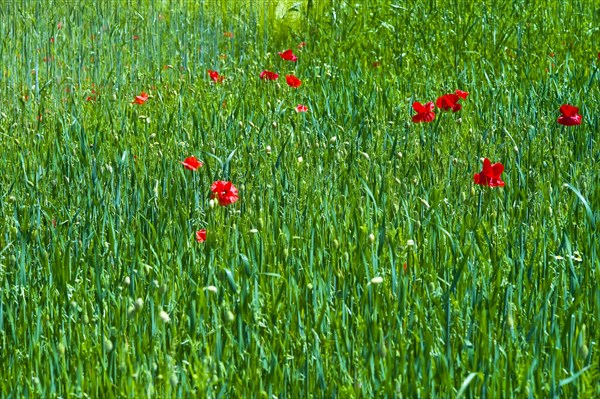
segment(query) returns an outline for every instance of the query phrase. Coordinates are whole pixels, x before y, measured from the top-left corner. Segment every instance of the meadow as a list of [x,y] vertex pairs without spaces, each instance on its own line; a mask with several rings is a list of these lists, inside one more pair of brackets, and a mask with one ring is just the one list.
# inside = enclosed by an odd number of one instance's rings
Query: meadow
[[[600,398],[600,241],[598,233],[600,214],[600,3],[596,1],[396,1],[264,0],[132,1],[0,0],[0,398],[194,397],[326,398]],[[486,158],[495,166],[482,170]]]

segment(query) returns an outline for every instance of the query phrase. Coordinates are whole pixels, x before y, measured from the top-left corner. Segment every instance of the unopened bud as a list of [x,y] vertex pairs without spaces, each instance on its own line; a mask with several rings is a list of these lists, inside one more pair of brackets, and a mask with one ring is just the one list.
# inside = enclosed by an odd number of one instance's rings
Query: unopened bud
[[159,316],[164,323],[168,323],[170,322],[170,318],[168,314],[168,313],[163,310],[161,310],[159,314]]
[[378,276],[371,278],[371,284],[375,284],[374,285],[383,283],[383,278],[379,276]]

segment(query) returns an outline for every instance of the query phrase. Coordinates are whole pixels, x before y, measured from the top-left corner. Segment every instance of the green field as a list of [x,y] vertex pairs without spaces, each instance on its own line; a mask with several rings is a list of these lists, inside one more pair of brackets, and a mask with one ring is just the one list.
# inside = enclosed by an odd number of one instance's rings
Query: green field
[[[566,1],[308,0],[134,1],[0,0],[0,398],[196,397],[203,398],[600,398],[600,1]],[[413,102],[429,103],[455,90],[469,92],[456,113],[435,107],[433,122],[414,123]],[[502,188],[475,184],[484,158],[504,165]],[[214,181],[232,182],[240,198],[227,205],[211,198]],[[567,127],[557,122],[562,104],[578,106],[582,124]],[[181,164],[191,155],[204,164],[195,171]],[[291,48],[298,61],[285,61],[278,53]],[[286,75],[296,76],[303,83],[295,89],[287,85]],[[280,74],[276,81],[261,80],[264,69]],[[195,239],[200,229],[206,229],[206,241]]]

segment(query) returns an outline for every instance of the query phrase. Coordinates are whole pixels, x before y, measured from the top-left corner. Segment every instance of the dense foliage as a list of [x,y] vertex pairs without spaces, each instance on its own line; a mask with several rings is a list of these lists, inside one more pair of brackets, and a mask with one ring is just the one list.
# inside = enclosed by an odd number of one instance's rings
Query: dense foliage
[[[600,277],[598,222],[600,218],[600,91],[600,8],[596,2],[505,1],[501,2],[383,1],[115,1],[31,1],[0,2],[0,370],[0,397],[458,397],[600,397]],[[558,124],[565,103],[577,106],[581,124]],[[457,104],[436,99],[458,89],[470,93]],[[414,102],[433,103],[417,119],[414,124]],[[295,76],[302,83],[294,89],[286,77]]]

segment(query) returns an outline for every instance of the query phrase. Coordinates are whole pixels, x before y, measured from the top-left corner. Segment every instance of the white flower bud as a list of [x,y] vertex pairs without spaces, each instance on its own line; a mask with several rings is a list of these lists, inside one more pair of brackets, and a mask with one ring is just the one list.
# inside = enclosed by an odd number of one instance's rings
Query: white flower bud
[[371,284],[375,284],[374,285],[383,283],[383,278],[379,276],[378,276],[371,278]]
[[159,316],[164,323],[168,323],[170,322],[170,318],[168,314],[168,313],[163,310],[161,310],[159,314]]

